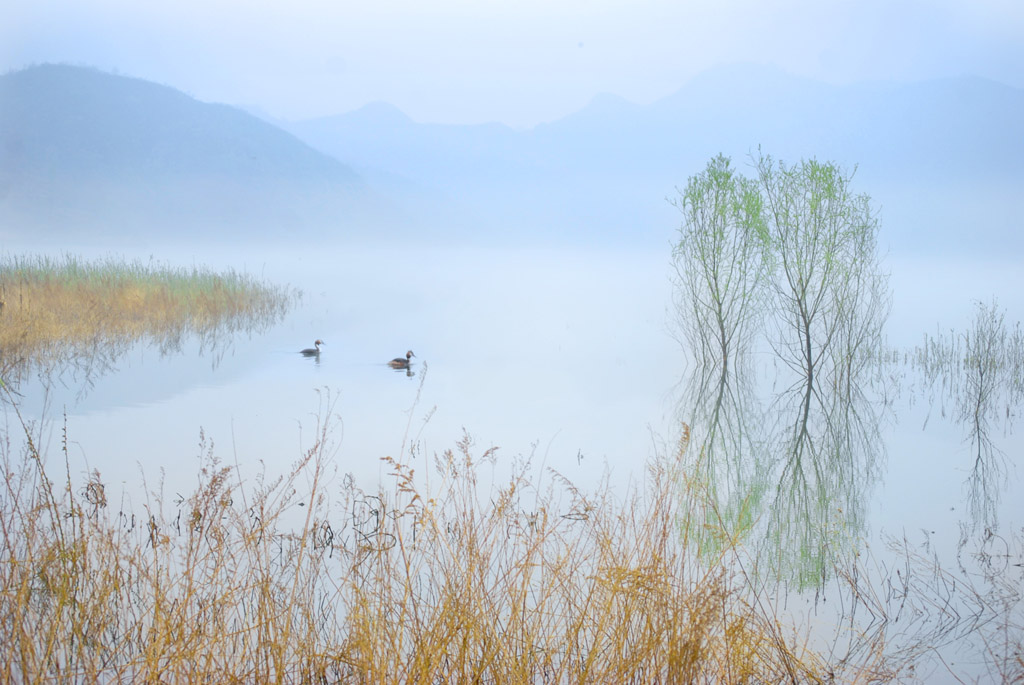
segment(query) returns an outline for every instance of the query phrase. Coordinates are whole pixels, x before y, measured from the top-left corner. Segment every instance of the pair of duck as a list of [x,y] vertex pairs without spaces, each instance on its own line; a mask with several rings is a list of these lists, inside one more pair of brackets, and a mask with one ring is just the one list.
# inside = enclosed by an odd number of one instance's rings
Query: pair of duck
[[[399,357],[387,362],[387,365],[395,369],[408,369],[411,363],[411,359],[414,355],[413,351],[409,350],[404,358]],[[320,353],[320,346],[325,344],[323,340],[317,339],[314,344],[314,348],[308,348],[301,350],[301,354],[308,357],[318,357]]]

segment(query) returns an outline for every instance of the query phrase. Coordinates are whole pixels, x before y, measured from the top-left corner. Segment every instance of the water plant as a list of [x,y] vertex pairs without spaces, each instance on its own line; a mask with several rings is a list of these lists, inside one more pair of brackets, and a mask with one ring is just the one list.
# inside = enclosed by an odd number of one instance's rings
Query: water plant
[[0,259],[0,372],[8,383],[15,382],[34,368],[46,372],[78,368],[87,377],[110,366],[122,353],[142,339],[155,344],[163,354],[179,349],[186,339],[197,339],[202,350],[216,350],[235,333],[262,329],[279,319],[291,304],[297,293],[233,271],[219,273],[205,268],[176,268],[110,258],[88,262],[67,254],[60,258],[37,256],[6,256]]
[[1024,336],[1019,322],[1011,329],[1006,323],[1004,309],[994,300],[989,303],[976,301],[974,318],[969,329],[924,336],[923,342],[909,356],[912,367],[921,372],[930,395],[929,402],[940,402],[945,413],[945,402],[951,402],[951,414],[963,426],[964,439],[970,447],[968,475],[966,483],[968,505],[973,529],[995,530],[998,526],[997,507],[1009,473],[1010,461],[996,444],[997,429],[1001,424],[1005,433],[1010,430],[1024,396],[1021,372],[1024,355]]
[[964,578],[943,573],[907,544],[901,575],[886,568],[881,584],[866,564],[836,571],[841,612],[833,626],[812,631],[774,586],[765,586],[750,569],[757,563],[735,535],[705,555],[678,532],[697,497],[682,495],[678,485],[704,487],[682,470],[689,445],[685,433],[676,450],[650,460],[642,485],[617,492],[608,479],[591,493],[552,473],[541,486],[528,458],[501,460],[495,448],[478,452],[470,435],[432,459],[408,453],[427,474],[393,458],[383,459],[390,475],[377,489],[364,490],[349,477],[338,477],[332,400],[322,392],[314,440],[279,477],[265,472],[245,482],[238,468],[223,462],[213,441],[201,432],[196,486],[191,492],[167,499],[155,483],[141,511],[132,510],[97,473],[74,478],[65,442],[56,471],[32,441],[33,429],[10,404],[11,427],[29,437],[18,452],[5,440],[0,455],[5,478],[0,498],[0,678],[6,681],[433,682],[790,682],[900,682],[934,649],[969,635],[983,639],[991,675],[1020,677],[1020,597],[1004,582],[997,595],[976,593]]
[[[9,440],[1,458],[6,479],[0,503],[0,626],[0,678],[9,681],[182,680],[340,682],[801,682],[826,679],[831,665],[783,625],[769,594],[752,593],[732,547],[701,559],[679,535],[681,464],[687,445],[650,463],[644,485],[617,495],[608,485],[586,494],[557,476],[541,489],[532,478],[528,458],[501,465],[493,449],[476,455],[470,436],[431,460],[427,482],[399,460],[384,459],[392,475],[378,490],[363,490],[349,478],[337,479],[328,396],[322,405],[315,444],[298,456],[287,474],[244,482],[236,469],[221,462],[209,438],[200,439],[201,467],[194,492],[167,501],[155,486],[142,512],[128,509],[97,473],[75,480],[64,448],[64,474],[53,473],[30,439],[14,454]],[[878,672],[883,664],[859,662],[847,672]],[[32,433],[12,404],[13,427]]]

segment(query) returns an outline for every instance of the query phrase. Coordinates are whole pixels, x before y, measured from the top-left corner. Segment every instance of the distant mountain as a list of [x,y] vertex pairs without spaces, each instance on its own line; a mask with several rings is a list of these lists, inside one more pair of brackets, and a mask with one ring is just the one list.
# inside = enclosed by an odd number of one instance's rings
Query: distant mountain
[[31,229],[41,237],[88,234],[150,238],[170,230],[180,236],[199,235],[235,238],[338,222],[358,211],[367,195],[363,182],[347,165],[303,143],[290,134],[234,107],[200,102],[172,88],[91,69],[61,65],[43,65],[0,76],[0,231],[9,235]]
[[412,177],[429,185],[438,177],[473,178],[479,180],[505,172],[494,164],[499,160],[504,164],[517,159],[525,151],[523,137],[512,129],[501,124],[455,125],[416,123],[394,106],[376,101],[346,114],[303,121],[284,125],[288,130],[311,145],[341,159],[350,160],[355,167],[372,167]]
[[554,241],[662,245],[674,239],[679,214],[667,200],[716,153],[728,154],[741,169],[758,150],[791,163],[810,156],[856,168],[855,189],[872,195],[883,220],[883,244],[901,249],[953,250],[972,249],[1024,250],[1018,203],[1024,176],[1024,91],[970,76],[910,84],[872,83],[832,86],[749,64],[722,68],[702,74],[671,95],[645,106],[608,94],[597,95],[583,110],[523,132],[500,124],[448,125],[417,123],[392,105],[374,102],[350,113],[298,122],[277,122],[233,107],[200,102],[172,88],[77,67],[46,65],[0,76],[0,238],[33,229],[53,235],[224,237],[279,236],[301,228],[306,236],[388,240],[518,242]]
[[358,167],[375,166],[425,181],[479,179],[482,170],[530,174],[574,172],[588,175],[621,173],[674,174],[679,182],[719,151],[741,158],[760,146],[774,157],[792,160],[813,156],[895,175],[917,172],[941,176],[966,173],[999,175],[1024,173],[1024,91],[981,79],[966,77],[911,84],[873,83],[834,87],[767,68],[741,65],[707,71],[673,94],[645,107],[608,94],[597,95],[585,109],[522,133],[498,124],[459,126],[415,123],[393,106],[378,102],[343,115],[282,124],[299,138]]
[[777,70],[751,65],[739,65],[707,71],[664,99],[640,106],[613,95],[599,95],[581,111],[524,132],[498,125],[450,126],[416,123],[390,105],[379,103],[339,116],[282,124],[302,140],[359,168],[386,170],[465,201],[479,214],[503,224],[498,230],[629,241],[636,237],[670,236],[677,215],[665,200],[716,153],[725,153],[742,167],[757,150],[791,163],[810,156],[857,168],[857,188],[872,195],[884,212],[901,222],[893,228],[893,243],[913,244],[923,231],[952,239],[972,210],[996,207],[997,221],[983,226],[992,242],[1008,240],[1024,247],[1019,225],[1006,222],[1017,193],[1009,191],[1024,182],[1024,91],[982,79],[963,77],[908,84],[872,83],[836,86],[795,77]]
[[966,77],[911,84],[874,83],[834,86],[794,77],[775,70],[744,66],[719,69],[704,73],[677,92],[653,104],[644,112],[642,125],[648,149],[666,145],[675,154],[697,153],[700,158],[721,150],[737,155],[760,146],[774,156],[792,159],[812,156],[898,175],[925,171],[928,175],[1021,173],[1024,169],[1020,156],[1012,160],[1005,155],[1007,148],[1024,151],[1024,91],[981,79]]

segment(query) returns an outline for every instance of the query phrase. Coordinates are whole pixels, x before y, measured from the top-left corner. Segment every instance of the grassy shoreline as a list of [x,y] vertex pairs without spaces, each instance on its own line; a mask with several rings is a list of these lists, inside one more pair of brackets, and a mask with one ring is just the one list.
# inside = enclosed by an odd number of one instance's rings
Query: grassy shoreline
[[[367,491],[336,475],[333,408],[328,397],[319,414],[315,443],[280,477],[269,473],[245,483],[204,438],[196,488],[169,501],[152,492],[141,511],[118,509],[98,472],[79,484],[29,444],[18,454],[0,448],[5,483],[0,498],[0,679],[4,681],[277,682],[400,683],[414,682],[617,683],[905,682],[918,680],[915,665],[942,644],[982,627],[989,676],[1010,681],[1024,672],[1013,616],[992,611],[990,596],[967,596],[1003,625],[968,624],[951,616],[950,583],[965,593],[963,578],[936,571],[927,559],[907,559],[904,589],[873,584],[862,567],[840,578],[853,603],[823,637],[789,613],[786,589],[758,584],[739,540],[718,541],[710,553],[685,531],[702,486],[681,472],[688,443],[683,439],[674,453],[649,460],[644,482],[624,495],[614,496],[608,483],[586,494],[558,477],[539,488],[528,460],[499,464],[494,449],[478,454],[469,435],[431,461],[428,476],[387,457],[388,480],[377,490]],[[817,605],[803,620],[819,617]]]
[[86,356],[118,351],[144,338],[157,342],[164,351],[177,348],[185,336],[193,335],[205,340],[239,331],[249,331],[279,319],[290,305],[295,293],[232,271],[218,273],[202,268],[175,268],[112,259],[87,262],[68,255],[61,258],[4,256],[0,261],[0,372],[6,378],[31,365],[53,367]]
[[[784,627],[764,601],[751,602],[741,572],[722,555],[708,562],[693,554],[679,528],[679,454],[650,465],[647,484],[619,502],[606,490],[584,495],[567,484],[536,490],[525,462],[486,493],[477,489],[495,453],[475,454],[469,436],[433,461],[431,488],[424,488],[409,468],[389,459],[390,487],[366,493],[349,482],[332,489],[331,419],[321,416],[317,441],[283,478],[246,484],[210,450],[204,453],[199,486],[177,502],[150,501],[143,512],[113,511],[99,473],[80,488],[48,471],[30,443],[21,455],[3,454],[7,485],[0,501],[0,598],[2,679],[264,682],[802,682],[827,680],[829,664]],[[878,676],[880,663],[859,667]]]
[[[557,474],[536,475],[528,459],[501,460],[493,449],[478,455],[469,436],[432,460],[417,450],[385,462],[389,476],[380,488],[367,491],[337,474],[334,407],[328,394],[317,415],[316,441],[285,472],[245,480],[202,438],[196,489],[169,499],[145,484],[141,508],[118,507],[100,472],[73,478],[65,424],[60,455],[40,453],[39,425],[23,419],[15,392],[0,384],[5,423],[0,442],[0,655],[0,680],[35,682],[512,682],[897,682],[911,677],[917,657],[958,636],[961,622],[931,628],[926,603],[949,608],[948,575],[908,559],[905,587],[872,585],[858,568],[835,573],[851,603],[833,641],[823,645],[787,613],[787,587],[764,585],[738,534],[731,534],[700,476],[684,466],[705,447],[690,444],[688,427],[676,448],[648,462],[643,483],[618,497],[609,483],[585,493]],[[72,259],[3,261],[4,333],[14,293],[25,311],[72,304],[50,324],[23,322],[24,358],[50,350],[66,355],[92,353],[102,337],[166,340],[254,325],[251,312],[280,312],[282,292],[241,277],[106,263],[83,265]],[[1010,679],[1024,673],[1016,615],[1005,614],[1006,632],[984,632],[991,654],[989,674]],[[415,453],[418,473],[402,461]]]

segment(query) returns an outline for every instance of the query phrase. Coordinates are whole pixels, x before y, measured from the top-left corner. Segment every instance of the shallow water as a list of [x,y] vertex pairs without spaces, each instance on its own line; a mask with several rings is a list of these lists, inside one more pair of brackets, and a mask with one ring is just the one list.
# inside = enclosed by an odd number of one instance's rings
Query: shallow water
[[[604,464],[623,477],[636,473],[650,454],[678,438],[679,406],[692,364],[674,334],[671,307],[672,288],[667,251],[435,248],[431,249],[337,248],[327,250],[187,252],[163,250],[160,261],[235,269],[302,290],[301,301],[280,324],[257,336],[235,335],[214,350],[199,350],[198,344],[165,356],[143,343],[121,361],[116,371],[90,378],[64,377],[47,394],[50,415],[67,412],[69,435],[90,470],[159,469],[192,457],[200,427],[233,459],[285,467],[301,447],[302,430],[310,431],[322,395],[330,394],[341,423],[338,436],[343,467],[358,476],[376,476],[380,456],[400,456],[402,445],[416,439],[427,454],[450,448],[466,429],[482,447],[498,446],[506,455],[536,454],[536,462],[584,477]],[[997,299],[1009,325],[1024,318],[1023,277],[1014,264],[888,260],[895,299],[885,333],[892,349],[909,351],[927,335],[968,328],[977,302]],[[955,485],[956,455],[970,452],[945,400],[930,399],[905,364],[888,372],[899,375],[882,493],[900,488],[910,474]],[[1000,433],[1000,445],[1013,461],[1021,446],[1010,420]],[[38,384],[22,388],[28,413],[40,417],[43,395]],[[412,375],[386,367],[387,360],[414,349]],[[317,337],[326,342],[318,359],[297,354]],[[891,504],[909,512],[919,510],[900,495]]]
[[[195,456],[200,426],[227,459],[249,465],[260,460],[283,471],[308,443],[322,398],[329,394],[340,422],[336,431],[339,466],[369,485],[379,476],[381,456],[400,457],[403,445],[416,441],[425,455],[451,448],[466,429],[483,449],[496,445],[507,456],[534,454],[536,462],[585,481],[607,463],[616,473],[630,474],[655,447],[650,434],[665,435],[671,423],[671,392],[686,362],[667,330],[665,296],[669,289],[665,254],[556,250],[495,251],[466,249],[401,251],[364,248],[255,255],[242,260],[204,255],[204,264],[233,266],[303,290],[301,302],[280,325],[257,337],[236,336],[216,354],[199,355],[196,349],[165,357],[144,347],[127,356],[118,371],[96,378],[83,397],[74,379],[50,395],[51,413],[67,409],[68,430],[83,471],[98,468],[104,475],[130,481],[140,465],[146,471],[181,465]],[[415,353],[411,375],[388,368],[385,362],[411,348]],[[326,341],[318,359],[298,354],[317,337]],[[26,405],[40,412],[41,394],[27,388]],[[189,254],[168,259],[191,264]]]
[[[339,475],[350,472],[361,487],[371,490],[386,473],[381,457],[392,456],[422,470],[428,457],[453,447],[466,431],[475,438],[478,453],[497,445],[499,461],[530,456],[538,473],[555,470],[585,488],[595,485],[606,467],[617,489],[640,479],[647,457],[670,450],[693,411],[687,400],[688,355],[673,335],[669,252],[540,248],[513,250],[457,248],[401,249],[339,247],[319,250],[161,251],[159,261],[236,269],[303,290],[301,300],[279,325],[254,336],[237,335],[212,352],[194,346],[166,356],[141,344],[112,371],[89,379],[67,375],[45,392],[38,382],[21,388],[26,416],[50,420],[43,432],[50,459],[60,459],[61,419],[65,414],[71,474],[100,470],[112,499],[142,500],[141,473],[151,493],[160,483],[168,499],[192,489],[200,455],[200,430],[214,445],[214,453],[246,474],[283,474],[314,441],[318,416],[337,416],[331,435]],[[1015,532],[1022,526],[1020,404],[1003,403],[991,429],[992,442],[1010,467],[990,491],[996,495],[994,523],[971,520],[968,497],[974,446],[951,396],[927,385],[913,366],[898,360],[885,369],[884,392],[872,400],[881,442],[871,460],[876,476],[862,481],[855,492],[843,490],[865,514],[854,533],[879,547],[879,534],[894,535],[937,551],[953,565],[963,530]],[[888,260],[894,297],[886,338],[900,359],[928,335],[970,327],[977,301],[997,299],[1009,327],[1024,318],[1024,278],[1014,262]],[[774,407],[773,365],[766,360],[758,372],[761,405]],[[411,374],[386,367],[387,360],[415,351]],[[298,353],[318,338],[326,341],[318,358],[307,358]],[[1006,573],[1022,573],[1008,561]]]

